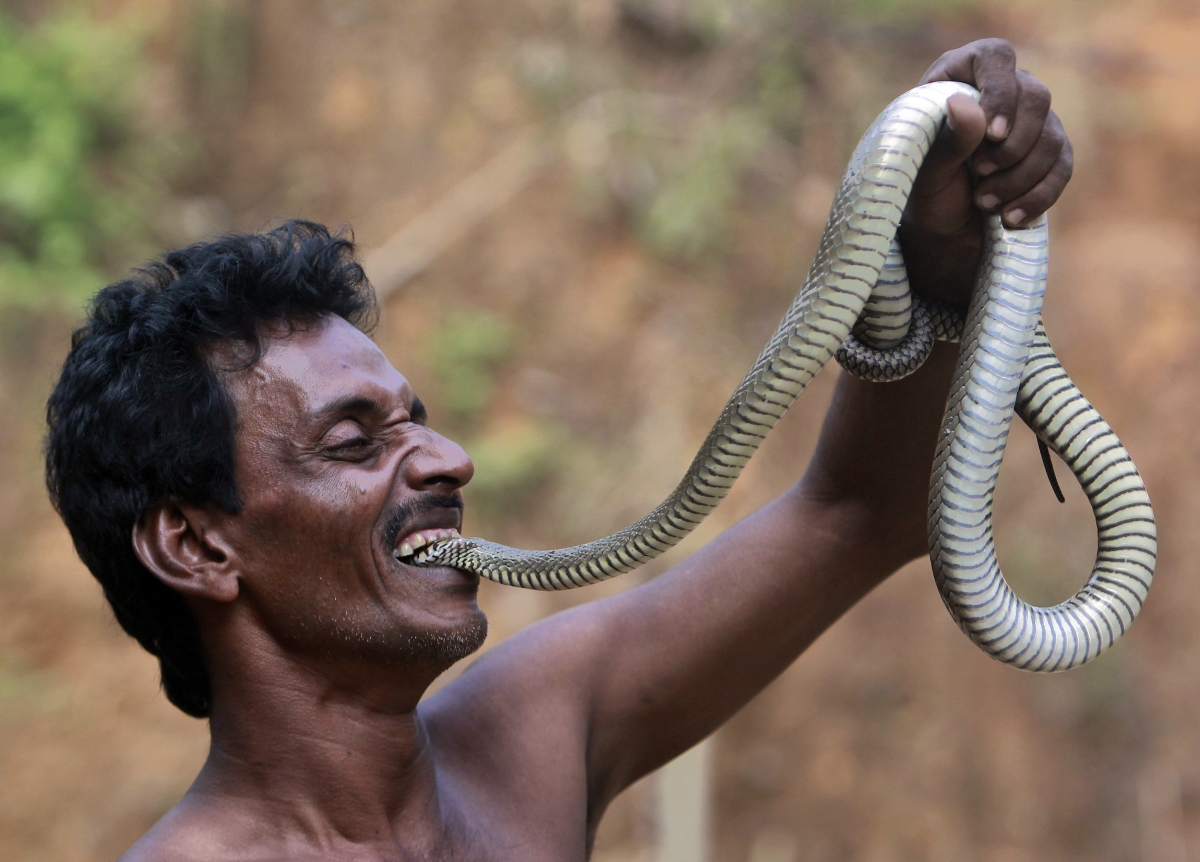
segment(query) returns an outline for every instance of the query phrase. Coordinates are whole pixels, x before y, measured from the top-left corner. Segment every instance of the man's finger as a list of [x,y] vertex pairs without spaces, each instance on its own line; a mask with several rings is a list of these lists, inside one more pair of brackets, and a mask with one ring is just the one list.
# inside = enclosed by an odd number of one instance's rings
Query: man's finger
[[1015,165],[1026,157],[1038,144],[1046,126],[1050,112],[1051,96],[1048,88],[1026,72],[1018,71],[1016,78],[1019,88],[1018,104],[1012,130],[1003,142],[985,144],[974,157],[974,168],[978,174],[985,177]]
[[975,186],[974,194],[977,205],[986,211],[993,211],[1005,207],[1035,187],[1047,176],[1058,161],[1068,142],[1060,124],[1055,116],[1052,122],[1044,123],[1041,135],[1025,157],[1007,169],[990,174]]
[[1016,75],[1016,54],[1011,44],[1004,39],[992,38],[977,41],[945,54],[934,63],[922,78],[921,83],[951,80],[970,84],[981,91],[981,103],[987,122],[987,138],[996,142],[1006,138],[1013,126],[1019,93]]
[[976,47],[975,66],[976,87],[981,91],[980,103],[988,120],[987,139],[997,141],[1006,139],[1013,127],[1020,94],[1016,74],[1016,54],[1011,43],[1002,39],[987,39],[971,44]]
[[1032,189],[1005,206],[1002,211],[1002,218],[1008,226],[1015,227],[1024,225],[1048,210],[1063,192],[1073,172],[1073,157],[1068,144],[1045,177]]

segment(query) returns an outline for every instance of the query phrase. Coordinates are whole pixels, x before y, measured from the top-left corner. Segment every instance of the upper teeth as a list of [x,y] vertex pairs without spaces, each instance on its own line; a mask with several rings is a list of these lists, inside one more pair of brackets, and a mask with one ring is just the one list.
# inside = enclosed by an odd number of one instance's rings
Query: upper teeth
[[412,556],[415,551],[436,541],[443,540],[457,539],[461,537],[456,529],[429,529],[419,531],[407,537],[401,544],[395,554],[397,558]]

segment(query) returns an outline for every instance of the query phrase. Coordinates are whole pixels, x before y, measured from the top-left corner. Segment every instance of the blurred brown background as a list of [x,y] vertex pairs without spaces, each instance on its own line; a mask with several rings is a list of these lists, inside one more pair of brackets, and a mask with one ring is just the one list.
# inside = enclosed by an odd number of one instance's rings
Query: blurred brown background
[[[961,636],[942,607],[925,562],[908,567],[866,600],[715,737],[712,856],[716,862],[1123,860],[1174,862],[1200,858],[1200,540],[1200,470],[1194,398],[1200,371],[1200,2],[897,0],[118,0],[90,3],[0,3],[0,750],[0,860],[113,860],[182,795],[206,753],[206,727],[172,709],[158,691],[156,664],[119,630],[47,502],[40,478],[41,410],[84,296],[161,247],[296,216],[352,226],[385,297],[377,340],[430,406],[434,423],[463,442],[479,466],[468,496],[468,532],[531,548],[584,541],[622,526],[648,509],[677,481],[717,410],[769,335],[807,268],[845,159],[871,118],[945,50],[989,34],[1016,43],[1021,64],[1047,82],[1076,149],[1076,178],[1052,214],[1053,251],[1046,326],[1067,368],[1121,435],[1142,470],[1159,513],[1159,576],[1137,627],[1112,652],[1077,672],[1042,678],[994,664]],[[1095,543],[1089,510],[1072,482],[1065,507],[1054,502],[1028,431],[1014,432],[997,505],[1000,560],[1021,594],[1044,604],[1066,598],[1087,576]],[[676,561],[792,483],[807,462],[834,374],[829,370],[805,394],[709,524],[657,567],[569,595],[542,595],[484,585],[493,643],[553,611],[627,588]],[[655,812],[649,780],[621,797],[606,816],[593,858],[605,862],[653,859]]]

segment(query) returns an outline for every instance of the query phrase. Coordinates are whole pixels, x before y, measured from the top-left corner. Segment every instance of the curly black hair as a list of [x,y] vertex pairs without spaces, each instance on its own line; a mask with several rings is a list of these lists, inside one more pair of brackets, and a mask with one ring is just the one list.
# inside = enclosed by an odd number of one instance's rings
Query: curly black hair
[[240,505],[234,474],[235,407],[208,358],[222,341],[243,345],[249,366],[261,355],[260,333],[265,325],[306,326],[326,316],[339,316],[368,332],[378,316],[374,293],[357,260],[352,238],[308,221],[291,221],[262,234],[232,234],[171,252],[97,293],[86,321],[73,335],[72,346],[47,404],[46,480],[52,502],[67,526],[80,557],[100,583],[120,625],[160,662],[162,685],[169,700],[187,714],[205,718],[211,711],[211,688],[195,619],[181,595],[164,584],[141,563],[132,546],[132,529],[151,505],[166,501],[238,513]]

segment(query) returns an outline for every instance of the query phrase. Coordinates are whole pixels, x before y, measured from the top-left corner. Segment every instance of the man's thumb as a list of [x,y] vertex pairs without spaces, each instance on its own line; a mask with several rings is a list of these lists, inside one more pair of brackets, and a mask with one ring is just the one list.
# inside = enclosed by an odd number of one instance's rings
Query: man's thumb
[[977,102],[963,94],[954,94],[948,101],[947,118],[923,165],[920,177],[923,193],[935,192],[950,181],[983,140],[986,128],[986,115]]

